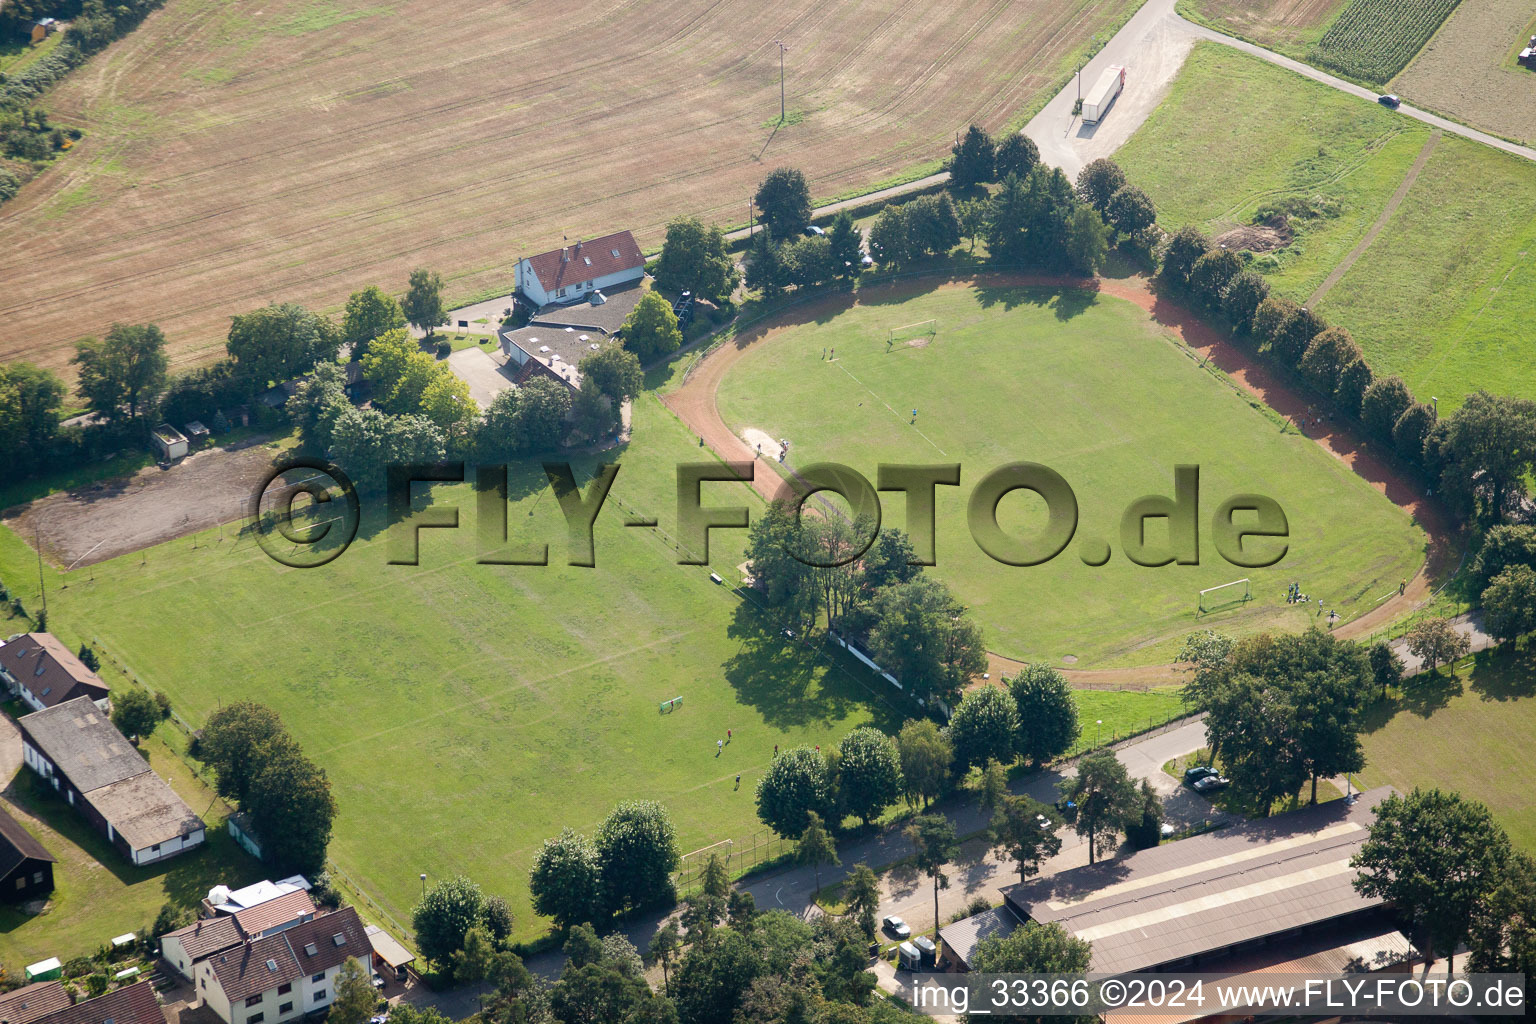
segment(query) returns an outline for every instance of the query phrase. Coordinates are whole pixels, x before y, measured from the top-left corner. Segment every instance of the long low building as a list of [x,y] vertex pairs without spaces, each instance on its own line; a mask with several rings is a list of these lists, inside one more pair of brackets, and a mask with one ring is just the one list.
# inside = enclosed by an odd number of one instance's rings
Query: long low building
[[1025,922],[1057,923],[1073,936],[1092,942],[1092,972],[1113,974],[1166,970],[1204,970],[1224,959],[1275,940],[1357,932],[1390,933],[1391,912],[1380,898],[1361,895],[1352,885],[1357,873],[1349,862],[1367,838],[1377,804],[1393,790],[1385,787],[1362,794],[1354,801],[1335,801],[1246,823],[1049,876],[1035,878],[1005,890],[1005,907],[955,923],[941,931],[941,960],[965,970],[977,945],[991,935],[1005,936]]
[[136,865],[152,864],[203,843],[206,826],[191,808],[157,775],[91,699],[82,697],[22,717],[17,724],[23,740],[23,761]]

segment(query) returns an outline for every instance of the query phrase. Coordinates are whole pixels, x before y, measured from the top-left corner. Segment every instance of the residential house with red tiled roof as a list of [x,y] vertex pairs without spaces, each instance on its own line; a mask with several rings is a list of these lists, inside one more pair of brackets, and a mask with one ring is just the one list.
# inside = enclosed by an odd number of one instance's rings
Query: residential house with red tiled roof
[[334,1000],[336,978],[343,963],[354,958],[368,971],[373,949],[363,924],[354,908],[347,907],[262,937],[255,937],[199,961],[194,968],[197,996],[227,1024],[277,1024],[325,1009]]
[[25,633],[0,646],[0,680],[33,711],[41,711],[82,696],[88,697],[104,711],[108,710],[110,692],[107,685],[73,653],[50,633]]
[[644,276],[645,259],[631,233],[627,230],[589,240],[580,240],[554,250],[518,260],[515,271],[516,290],[537,309],[553,303],[588,301],[593,292],[639,282]]

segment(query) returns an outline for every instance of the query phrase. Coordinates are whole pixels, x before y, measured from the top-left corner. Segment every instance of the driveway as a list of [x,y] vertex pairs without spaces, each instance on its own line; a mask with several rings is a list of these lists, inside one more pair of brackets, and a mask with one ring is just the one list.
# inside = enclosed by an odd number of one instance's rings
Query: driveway
[[489,406],[497,395],[513,386],[512,378],[498,358],[477,347],[470,347],[451,353],[447,360],[450,370],[469,386],[471,397],[483,410]]

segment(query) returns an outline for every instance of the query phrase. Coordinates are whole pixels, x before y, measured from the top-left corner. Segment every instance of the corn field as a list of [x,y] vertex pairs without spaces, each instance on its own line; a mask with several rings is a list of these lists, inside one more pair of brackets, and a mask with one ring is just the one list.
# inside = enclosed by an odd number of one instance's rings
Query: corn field
[[1310,63],[1357,80],[1379,84],[1387,82],[1407,65],[1457,6],[1458,0],[1352,0],[1307,57]]

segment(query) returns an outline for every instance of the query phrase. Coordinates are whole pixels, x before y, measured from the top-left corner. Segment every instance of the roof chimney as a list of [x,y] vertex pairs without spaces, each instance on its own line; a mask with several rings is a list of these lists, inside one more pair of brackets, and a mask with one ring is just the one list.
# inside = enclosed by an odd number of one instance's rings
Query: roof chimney
[[561,263],[568,262],[569,258],[567,247],[563,246],[561,252]]

